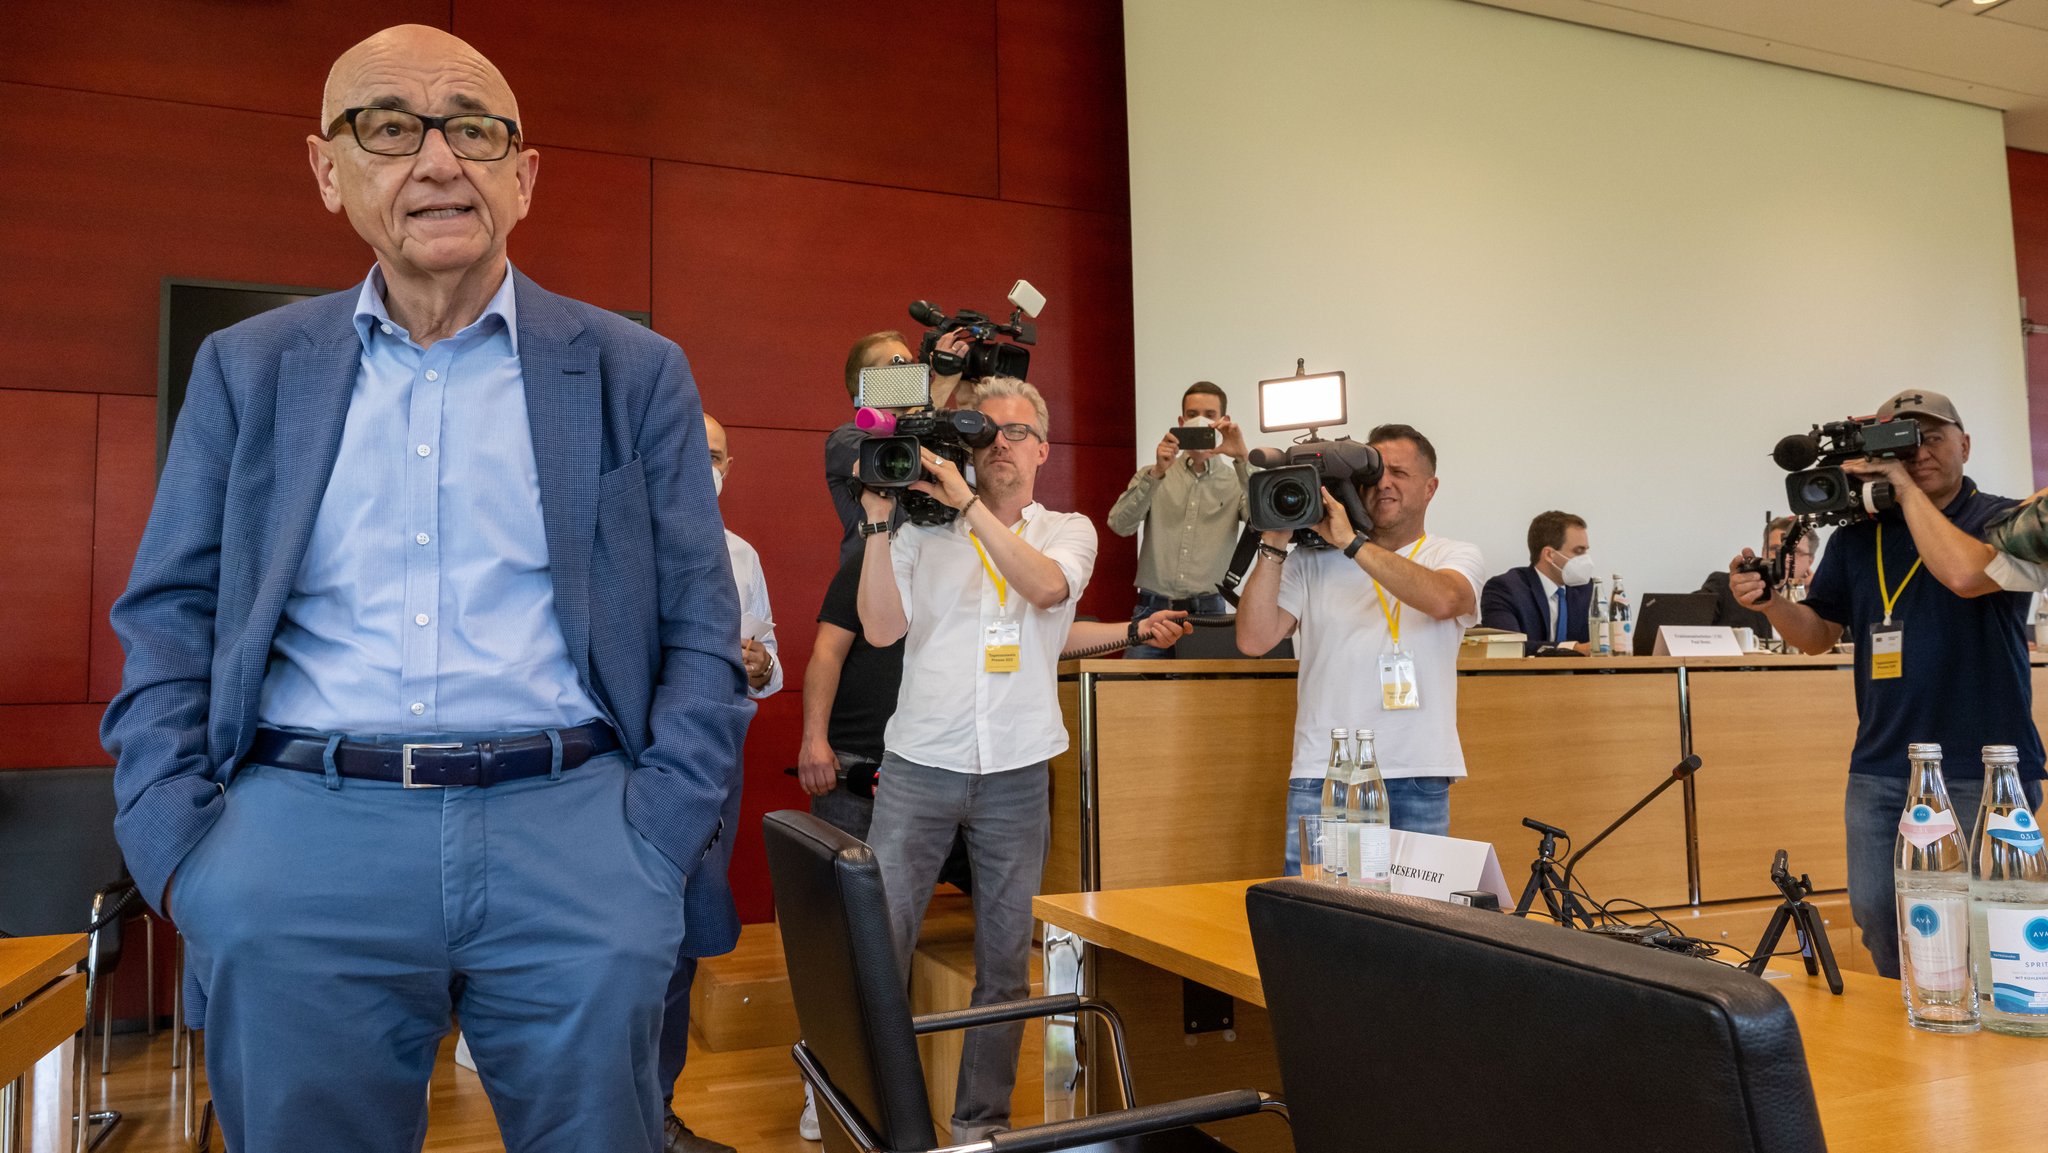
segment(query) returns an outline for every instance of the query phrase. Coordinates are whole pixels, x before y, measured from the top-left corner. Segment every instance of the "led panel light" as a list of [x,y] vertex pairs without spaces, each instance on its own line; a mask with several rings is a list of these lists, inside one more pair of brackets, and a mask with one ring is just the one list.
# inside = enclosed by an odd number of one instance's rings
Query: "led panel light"
[[1258,383],[1258,396],[1260,427],[1265,433],[1340,426],[1347,418],[1345,373],[1336,372],[1262,380]]

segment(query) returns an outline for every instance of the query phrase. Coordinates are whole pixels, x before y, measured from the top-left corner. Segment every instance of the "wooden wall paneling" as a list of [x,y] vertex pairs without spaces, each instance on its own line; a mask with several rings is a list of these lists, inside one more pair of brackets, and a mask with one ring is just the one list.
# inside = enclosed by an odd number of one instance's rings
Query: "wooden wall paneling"
[[999,0],[997,13],[1001,130],[1001,194],[1004,199],[1065,206],[1129,215],[1129,167],[1121,6],[1092,0]]
[[89,766],[113,763],[99,744],[98,727],[106,706],[99,703],[0,705],[0,769]]
[[[1458,683],[1459,729],[1470,781],[1451,788],[1451,836],[1494,843],[1510,887],[1520,892],[1539,837],[1519,824],[1527,816],[1566,829],[1581,846],[1648,792],[1678,759],[1677,685],[1674,671],[1643,673],[1460,676]],[[1574,875],[1597,899],[1625,898],[1653,905],[1683,903],[1687,898],[1682,799],[1675,786],[1590,855]]]
[[[537,146],[541,159],[532,207],[507,244],[513,264],[547,289],[606,309],[651,311],[651,264],[648,243],[651,221],[650,161],[642,158]],[[365,270],[375,255],[364,244],[361,255]]]
[[156,475],[157,400],[153,397],[98,396],[96,480],[93,489],[92,583],[89,700],[109,701],[120,687],[124,655],[107,617],[113,602],[126,588],[134,558],[152,506]]
[[[1768,674],[1693,670],[1689,675],[1694,749],[1704,764],[1696,776],[1702,860],[1703,900],[1714,901],[1771,896],[1775,891],[1768,874],[1775,851],[1786,848],[1793,873],[1807,873],[1820,890],[1847,888],[1843,807],[1848,763],[1858,724],[1849,669],[1775,671]],[[1768,809],[1769,821],[1760,820],[1759,811]]]
[[[119,97],[0,85],[0,149],[10,160],[0,171],[0,346],[9,349],[16,387],[155,395],[161,278],[167,275],[340,288],[363,277],[373,258],[345,221],[323,211],[304,155],[309,119],[158,103]],[[179,128],[167,131],[161,118],[174,112]]]
[[[56,0],[16,0],[8,8],[7,34],[0,38],[0,80],[212,106],[289,113],[303,117],[309,127],[319,111],[322,85],[331,62],[346,48],[382,28],[407,22],[446,26],[450,7],[446,0],[376,0],[340,5],[313,0],[273,0],[263,3],[217,3],[204,0],[105,0],[86,5]],[[160,123],[137,135],[167,136]]]
[[1080,836],[1081,789],[1079,760],[1083,742],[1080,731],[1080,698],[1078,677],[1062,676],[1058,686],[1058,702],[1069,744],[1067,750],[1049,761],[1051,826],[1046,861],[1041,877],[1040,893],[1063,893],[1082,891],[1082,846]]
[[461,0],[453,5],[455,29],[498,64],[513,86],[536,139],[602,151],[990,197],[996,195],[995,20],[992,0],[969,0],[939,8],[897,0],[851,6],[787,0],[750,4],[619,4],[541,0]]
[[86,696],[92,573],[94,457],[97,404],[91,395],[9,389],[0,391],[0,543],[0,664],[0,703],[15,704],[79,701]]
[[1133,682],[1104,679],[1097,682],[1098,780],[1102,889],[1235,880],[1279,875],[1284,862],[1285,816],[1296,687],[1293,679],[1223,681],[1199,680]]
[[[2027,318],[2038,324],[2048,324],[2048,154],[2008,148],[2007,155],[2019,293],[2027,302]],[[2034,479],[2037,487],[2048,486],[2048,333],[2024,335]]]
[[924,298],[950,312],[963,308],[1008,314],[1004,296],[1017,278],[1028,279],[1047,296],[1030,376],[1047,396],[1056,440],[1120,446],[1130,455],[1132,375],[1129,226],[1122,217],[657,161],[654,178],[654,293],[656,326],[685,347],[709,394],[737,424],[826,430],[849,418],[842,371],[847,350],[857,337],[883,328],[903,331],[914,347],[920,331],[905,311],[911,301]]

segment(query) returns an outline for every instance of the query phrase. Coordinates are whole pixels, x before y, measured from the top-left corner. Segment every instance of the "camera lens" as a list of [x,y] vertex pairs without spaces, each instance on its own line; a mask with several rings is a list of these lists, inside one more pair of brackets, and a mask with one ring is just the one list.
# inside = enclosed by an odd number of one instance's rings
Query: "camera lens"
[[1836,473],[1828,472],[1819,472],[1805,479],[1799,491],[1800,500],[1805,507],[1813,509],[1824,509],[1832,507],[1841,500],[1843,493]]
[[874,457],[877,468],[877,480],[885,484],[904,484],[916,479],[920,469],[919,455],[913,442],[894,441],[878,447]]
[[1306,487],[1297,482],[1290,481],[1276,486],[1272,489],[1270,498],[1272,508],[1282,519],[1291,520],[1301,516],[1309,506],[1309,494]]

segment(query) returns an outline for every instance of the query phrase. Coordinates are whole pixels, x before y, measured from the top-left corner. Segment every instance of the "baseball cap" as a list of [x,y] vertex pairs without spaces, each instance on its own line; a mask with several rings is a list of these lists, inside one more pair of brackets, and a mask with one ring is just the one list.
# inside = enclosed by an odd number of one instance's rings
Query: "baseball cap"
[[1898,417],[1919,416],[1935,419],[1961,427],[1962,422],[1952,401],[1944,394],[1922,389],[1906,389],[1893,396],[1876,413],[1878,419],[1890,419]]

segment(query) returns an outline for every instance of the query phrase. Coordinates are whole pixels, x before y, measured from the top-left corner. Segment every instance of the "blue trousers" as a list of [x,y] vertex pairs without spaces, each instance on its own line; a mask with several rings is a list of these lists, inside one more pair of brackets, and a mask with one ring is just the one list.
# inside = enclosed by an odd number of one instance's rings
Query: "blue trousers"
[[[1449,822],[1448,794],[1453,778],[1440,777],[1391,778],[1387,782],[1392,827],[1399,830],[1448,836]],[[1324,780],[1320,778],[1293,778],[1289,785],[1284,876],[1300,876],[1300,817],[1320,815]]]
[[[1909,781],[1903,776],[1850,773],[1844,799],[1848,880],[1851,910],[1862,941],[1880,975],[1893,979],[1900,977],[1894,861],[1898,826]],[[1973,835],[1984,784],[1982,772],[1976,765],[1966,762],[1944,766],[1943,777],[1957,821],[1966,839]],[[2023,790],[2030,808],[2039,808],[2042,794],[2041,782],[2025,782]],[[1801,863],[1794,859],[1789,865],[1797,874]]]
[[664,988],[672,975],[683,930],[681,870],[625,822],[625,758],[613,753],[561,774],[476,788],[406,790],[396,785],[245,765],[227,789],[224,815],[180,865],[171,884],[171,908],[186,940],[188,965],[207,995],[206,1065],[223,1139],[237,1153],[395,1153],[420,1149],[427,1124],[426,1089],[439,1044],[458,1014],[509,1151],[658,1151],[663,1139],[655,1057]]

